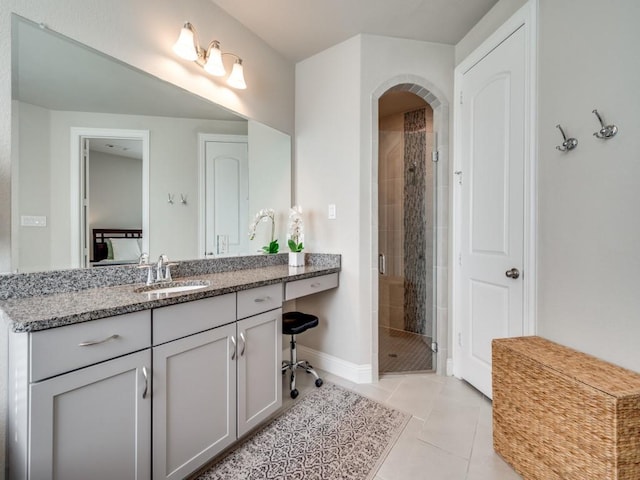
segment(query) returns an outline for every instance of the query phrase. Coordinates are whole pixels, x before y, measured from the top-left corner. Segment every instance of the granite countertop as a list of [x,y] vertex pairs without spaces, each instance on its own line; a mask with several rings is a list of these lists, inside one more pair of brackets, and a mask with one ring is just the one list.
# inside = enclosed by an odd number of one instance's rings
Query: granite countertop
[[88,289],[72,292],[20,298],[12,298],[0,301],[0,307],[13,332],[33,332],[128,313],[176,304],[262,286],[324,275],[340,271],[340,267],[329,267],[321,265],[289,268],[286,264],[265,267],[198,275],[176,279],[178,281],[208,281],[211,285],[197,290],[168,294],[138,293],[133,290],[146,286],[140,283]]

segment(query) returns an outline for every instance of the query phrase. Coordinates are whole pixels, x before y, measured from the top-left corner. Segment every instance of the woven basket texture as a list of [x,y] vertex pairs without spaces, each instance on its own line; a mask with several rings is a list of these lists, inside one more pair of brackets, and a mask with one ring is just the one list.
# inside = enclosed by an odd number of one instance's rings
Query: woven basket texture
[[532,336],[493,340],[492,345],[493,416],[493,438],[494,448],[525,480],[640,480],[640,375],[633,372],[539,337]]

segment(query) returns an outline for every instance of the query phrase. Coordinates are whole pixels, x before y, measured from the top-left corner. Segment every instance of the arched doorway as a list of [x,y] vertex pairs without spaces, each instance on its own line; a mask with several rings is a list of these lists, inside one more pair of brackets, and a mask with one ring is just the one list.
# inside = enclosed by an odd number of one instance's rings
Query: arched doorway
[[449,351],[447,274],[448,260],[449,163],[448,154],[448,106],[439,92],[434,91],[425,80],[417,78],[408,83],[405,75],[402,82],[391,80],[377,89],[373,96],[374,129],[373,142],[372,174],[378,184],[372,190],[372,215],[377,221],[372,229],[373,247],[378,259],[378,277],[372,283],[373,330],[372,361],[374,380],[379,373],[435,370],[443,375],[446,371],[445,361]]

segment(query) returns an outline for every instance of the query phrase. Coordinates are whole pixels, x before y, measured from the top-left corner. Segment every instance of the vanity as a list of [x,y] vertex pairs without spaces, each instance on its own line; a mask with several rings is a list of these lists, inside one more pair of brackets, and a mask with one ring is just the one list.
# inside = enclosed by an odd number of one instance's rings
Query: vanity
[[[288,268],[285,255],[255,257],[249,260],[206,260],[185,262],[178,267],[178,286],[194,286],[191,290],[162,292],[137,282],[1,300],[2,317],[10,324],[9,343],[9,463],[11,479],[86,478],[178,479],[187,477],[274,414],[281,406],[282,315],[283,301],[338,287],[339,255],[309,255],[306,267]],[[128,272],[135,281],[142,273],[134,267],[119,267],[118,273]],[[74,282],[62,282],[61,290],[73,288]],[[28,291],[24,284],[12,287]],[[260,265],[261,257],[272,264]],[[110,272],[92,274],[108,276]]]

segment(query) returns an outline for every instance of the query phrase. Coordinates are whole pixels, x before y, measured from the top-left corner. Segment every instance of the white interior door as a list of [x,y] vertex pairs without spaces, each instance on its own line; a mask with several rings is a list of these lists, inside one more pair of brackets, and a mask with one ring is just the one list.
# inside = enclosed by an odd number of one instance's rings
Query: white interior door
[[205,147],[205,255],[215,255],[244,252],[248,251],[248,206],[249,196],[248,187],[249,183],[248,174],[248,143],[207,141]]
[[522,26],[463,74],[461,79],[460,136],[460,159],[457,185],[460,200],[459,271],[458,321],[459,375],[491,398],[491,342],[493,338],[519,336],[524,334],[523,284],[525,211],[525,130],[527,126],[526,29]]

